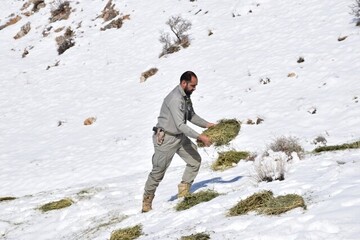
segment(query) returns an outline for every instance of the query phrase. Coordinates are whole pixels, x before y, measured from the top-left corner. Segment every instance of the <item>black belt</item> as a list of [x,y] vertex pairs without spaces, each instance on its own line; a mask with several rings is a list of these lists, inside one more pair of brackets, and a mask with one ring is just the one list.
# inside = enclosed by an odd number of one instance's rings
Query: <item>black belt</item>
[[[184,134],[181,133],[179,134],[175,134],[167,131],[161,128],[162,132],[163,130],[165,134],[175,137],[179,137]],[[154,132],[156,134],[158,130],[158,127],[153,127],[153,129],[152,129]]]

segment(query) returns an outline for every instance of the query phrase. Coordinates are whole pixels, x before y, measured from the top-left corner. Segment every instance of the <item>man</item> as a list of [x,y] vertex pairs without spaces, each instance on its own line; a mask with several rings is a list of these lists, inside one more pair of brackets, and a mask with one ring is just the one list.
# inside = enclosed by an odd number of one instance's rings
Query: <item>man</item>
[[188,138],[193,138],[204,143],[205,146],[210,146],[212,141],[205,135],[197,133],[197,132],[185,124],[189,121],[202,128],[208,128],[216,124],[208,122],[200,117],[195,113],[191,103],[190,96],[195,89],[198,83],[197,76],[192,71],[187,71],[180,76],[180,84],[173,89],[166,97],[163,102],[157,124],[154,128],[153,140],[155,152],[152,158],[152,170],[149,175],[144,190],[144,195],[143,199],[142,212],[147,212],[152,210],[152,202],[154,198],[156,189],[163,178],[167,169],[176,152],[186,163],[186,167],[181,182],[178,186],[178,197],[182,197],[189,194],[190,188],[200,168],[201,158],[197,150],[197,146]]

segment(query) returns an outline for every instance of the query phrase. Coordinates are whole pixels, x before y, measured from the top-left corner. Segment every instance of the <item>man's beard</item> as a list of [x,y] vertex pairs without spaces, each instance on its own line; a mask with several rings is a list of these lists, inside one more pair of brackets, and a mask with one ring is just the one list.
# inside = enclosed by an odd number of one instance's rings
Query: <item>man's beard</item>
[[189,96],[192,94],[192,91],[185,89],[184,91],[188,97]]

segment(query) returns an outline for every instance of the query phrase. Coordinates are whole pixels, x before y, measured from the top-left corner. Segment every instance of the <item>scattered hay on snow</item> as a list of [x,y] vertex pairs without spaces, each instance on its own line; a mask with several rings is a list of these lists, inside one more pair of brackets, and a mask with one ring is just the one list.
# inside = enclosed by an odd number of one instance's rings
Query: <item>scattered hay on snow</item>
[[224,152],[220,152],[218,153],[219,155],[216,161],[212,164],[211,168],[215,171],[221,170],[222,171],[229,168],[236,166],[236,165],[239,161],[243,159],[247,159],[250,155],[250,153],[248,152],[232,150]]
[[198,234],[193,234],[186,236],[182,236],[180,240],[206,240],[210,239],[210,235],[206,233],[196,233]]
[[273,215],[278,215],[298,207],[306,208],[305,202],[301,196],[294,194],[289,194],[282,196],[274,197],[272,191],[260,191],[262,192],[256,193],[241,201],[229,210],[229,216],[236,216],[246,214],[252,211],[254,211],[260,214]]
[[137,238],[142,235],[142,226],[140,225],[135,225],[137,226],[125,228],[117,230],[112,232],[110,239],[111,240],[132,240]]
[[178,211],[180,211],[188,209],[202,202],[207,202],[220,195],[220,194],[214,191],[210,190],[205,190],[207,191],[201,191],[184,197],[183,201],[179,202],[176,206],[175,209]]
[[16,197],[13,197],[8,196],[4,197],[0,197],[0,202],[7,201],[11,201],[16,199]]
[[[237,136],[240,130],[240,125],[241,125],[240,121],[239,121],[235,119],[221,119],[216,125],[205,130],[202,134],[203,134],[209,137],[212,143],[216,146],[220,146],[225,145],[227,144]],[[198,142],[198,146],[200,147],[204,147],[204,145],[202,142]]]
[[44,212],[60,209],[68,207],[72,205],[73,203],[74,202],[70,199],[66,198],[58,201],[50,202],[41,206],[39,209]]
[[358,142],[351,142],[353,143],[339,145],[325,146],[319,147],[314,150],[314,152],[319,153],[317,152],[330,151],[344,150],[351,149],[356,149],[360,148],[360,141],[356,141]]

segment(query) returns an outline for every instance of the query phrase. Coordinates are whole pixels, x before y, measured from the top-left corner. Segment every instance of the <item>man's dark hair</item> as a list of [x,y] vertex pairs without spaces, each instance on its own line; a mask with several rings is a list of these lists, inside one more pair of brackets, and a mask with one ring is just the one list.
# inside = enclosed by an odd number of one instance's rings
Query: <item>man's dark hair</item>
[[187,71],[183,73],[180,78],[180,83],[184,80],[187,82],[191,82],[191,78],[194,77],[197,79],[197,77],[195,73],[191,71]]

